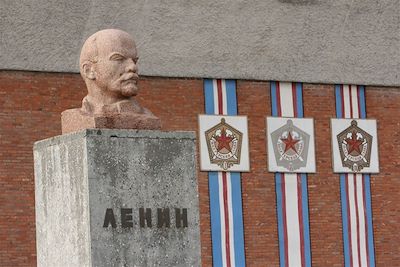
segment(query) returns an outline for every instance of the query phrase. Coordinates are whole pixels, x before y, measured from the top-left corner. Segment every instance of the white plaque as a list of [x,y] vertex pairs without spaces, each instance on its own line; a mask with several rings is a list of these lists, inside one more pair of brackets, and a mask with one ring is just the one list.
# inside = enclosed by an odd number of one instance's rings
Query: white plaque
[[207,115],[199,115],[200,154],[200,167],[202,171],[225,171],[250,172],[249,155],[247,116]]
[[266,121],[267,125],[268,158],[268,170],[271,172],[307,173],[315,173],[316,171],[314,136],[314,124],[312,118],[295,118],[273,117],[267,117]]
[[376,120],[364,119],[331,119],[332,141],[333,165],[333,171],[336,173],[378,173],[379,171],[377,128]]

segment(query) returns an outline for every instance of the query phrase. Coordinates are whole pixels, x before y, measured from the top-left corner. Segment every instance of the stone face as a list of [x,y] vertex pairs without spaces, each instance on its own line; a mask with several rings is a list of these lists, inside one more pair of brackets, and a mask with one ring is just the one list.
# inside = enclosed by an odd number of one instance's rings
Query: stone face
[[90,36],[84,43],[81,51],[79,63],[81,75],[85,82],[88,93],[84,98],[80,109],[72,109],[64,111],[62,115],[62,128],[64,133],[76,131],[87,128],[141,129],[160,129],[161,125],[160,120],[156,117],[147,109],[141,106],[134,98],[137,94],[139,90],[137,83],[139,78],[137,63],[138,59],[136,45],[132,37],[127,33],[121,30],[113,29],[105,29],[97,32]]
[[[200,266],[200,242],[198,196],[195,160],[195,134],[186,132],[172,133],[154,131],[102,130],[86,130],[81,132],[41,141],[35,144],[35,166],[38,250],[38,266],[50,266],[63,256],[63,266]],[[74,255],[80,255],[77,260]]]

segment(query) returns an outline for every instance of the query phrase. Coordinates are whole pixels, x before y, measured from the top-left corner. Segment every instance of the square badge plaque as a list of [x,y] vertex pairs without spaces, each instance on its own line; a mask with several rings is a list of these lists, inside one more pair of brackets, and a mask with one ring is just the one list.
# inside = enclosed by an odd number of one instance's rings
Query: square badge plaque
[[333,164],[333,171],[336,173],[378,173],[379,171],[378,146],[377,133],[377,125],[376,120],[366,119],[331,119],[332,142]]
[[268,160],[268,169],[270,172],[309,173],[315,173],[316,171],[315,151],[314,140],[314,126],[313,119],[309,118],[294,118],[272,117],[267,117],[266,121],[267,125]]
[[200,154],[200,169],[203,171],[225,171],[246,172],[250,172],[249,155],[247,116],[241,116],[207,115],[199,115]]

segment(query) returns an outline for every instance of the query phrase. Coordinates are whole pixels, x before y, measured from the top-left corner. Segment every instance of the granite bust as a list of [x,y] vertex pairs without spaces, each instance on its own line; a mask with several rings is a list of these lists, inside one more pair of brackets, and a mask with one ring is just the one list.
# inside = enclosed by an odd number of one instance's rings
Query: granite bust
[[89,128],[135,129],[161,129],[161,121],[147,109],[141,106],[134,98],[138,92],[138,80],[139,80],[137,63],[138,59],[136,47],[134,40],[129,34],[121,30],[113,29],[105,29],[97,32],[89,37],[85,42],[82,48],[80,56],[80,73],[85,82],[88,93],[83,99],[81,108],[70,109],[62,112],[62,134]]

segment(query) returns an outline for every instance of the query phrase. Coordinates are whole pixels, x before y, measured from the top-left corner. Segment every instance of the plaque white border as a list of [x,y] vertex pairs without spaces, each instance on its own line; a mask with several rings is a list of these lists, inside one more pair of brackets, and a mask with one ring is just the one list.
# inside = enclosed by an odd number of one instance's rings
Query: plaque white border
[[[377,123],[375,119],[344,119],[331,118],[331,132],[332,154],[332,164],[334,173],[379,173],[379,165],[378,144],[377,127]],[[351,126],[351,122],[354,120],[357,122],[357,126],[365,131],[372,136],[371,154],[370,161],[370,167],[365,167],[357,172],[354,171],[347,167],[343,167],[342,164],[337,137],[342,131]]]
[[[217,171],[240,172],[250,172],[249,148],[248,133],[248,129],[247,116],[238,116],[216,115],[198,115],[199,129],[200,151],[200,171]],[[240,164],[235,164],[231,167],[225,170],[217,164],[211,163],[210,161],[208,148],[205,135],[205,132],[220,123],[222,118],[224,118],[226,123],[238,130],[243,134],[242,139],[241,153],[240,160]]]
[[[314,130],[314,122],[313,118],[303,118],[281,117],[267,117],[266,119],[267,131],[266,136],[267,134],[268,171],[271,172],[294,173],[316,173],[315,145]],[[306,132],[310,135],[309,146],[307,157],[307,163],[305,167],[301,167],[295,170],[291,171],[284,167],[277,165],[276,159],[272,143],[271,133],[285,125],[286,125],[288,119],[292,120],[293,125]]]

